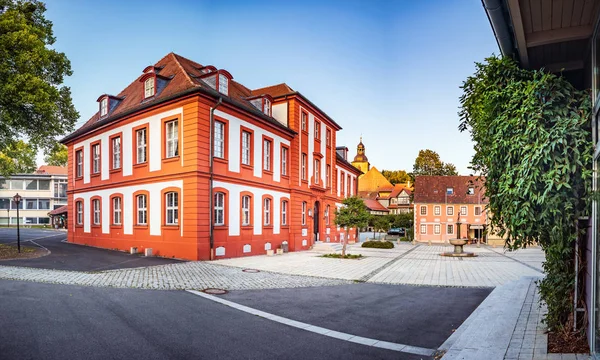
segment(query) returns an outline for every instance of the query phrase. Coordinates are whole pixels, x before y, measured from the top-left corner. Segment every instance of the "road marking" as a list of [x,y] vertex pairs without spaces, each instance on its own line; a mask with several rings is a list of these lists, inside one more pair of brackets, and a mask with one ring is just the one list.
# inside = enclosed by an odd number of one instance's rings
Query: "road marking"
[[[42,237],[34,238],[35,239],[23,240],[21,241],[22,243],[27,242],[34,242],[34,240],[38,240],[47,238],[51,237],[55,237],[61,235],[66,235],[64,234],[53,234],[55,235],[50,235]],[[6,244],[13,244],[18,242],[19,241],[15,241],[11,242]]]
[[185,290],[188,292],[204,298],[236,309],[250,314],[259,316],[286,325],[298,328],[303,330],[330,337],[359,344],[391,350],[406,353],[427,356],[434,356],[435,350],[426,348],[378,340],[336,331],[329,329],[293,320],[269,313],[229,301],[218,297],[194,290]]

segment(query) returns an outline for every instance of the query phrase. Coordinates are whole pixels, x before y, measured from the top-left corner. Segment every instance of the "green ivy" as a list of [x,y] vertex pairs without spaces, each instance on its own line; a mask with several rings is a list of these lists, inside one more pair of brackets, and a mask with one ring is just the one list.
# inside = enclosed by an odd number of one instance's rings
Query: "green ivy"
[[573,309],[574,273],[574,244],[578,235],[578,217],[589,215],[591,206],[591,191],[593,148],[590,116],[591,110],[591,97],[588,91],[579,91],[563,78],[543,71],[524,70],[512,59],[493,56],[476,65],[476,72],[463,83],[462,89],[459,131],[469,131],[474,142],[475,153],[472,160],[472,169],[484,176],[492,229],[507,238],[506,245],[511,250],[539,244],[545,252],[544,270],[546,275],[539,283],[541,297],[548,305],[547,323],[550,328],[564,328],[570,320]]

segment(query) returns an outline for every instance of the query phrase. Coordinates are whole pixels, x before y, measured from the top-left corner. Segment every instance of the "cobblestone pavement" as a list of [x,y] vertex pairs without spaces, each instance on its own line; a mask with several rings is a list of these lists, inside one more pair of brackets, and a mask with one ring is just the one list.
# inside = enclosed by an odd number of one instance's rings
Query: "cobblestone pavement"
[[485,246],[468,246],[465,250],[478,254],[473,258],[452,258],[439,256],[441,252],[453,251],[451,246],[430,246],[421,244],[415,245],[402,243],[393,249],[372,249],[360,248],[359,244],[348,246],[348,252],[352,254],[361,254],[366,257],[361,260],[349,260],[321,258],[322,253],[309,251],[292,253],[276,256],[257,256],[220,260],[216,263],[229,266],[253,268],[280,273],[372,282],[377,283],[446,286],[495,287],[524,276],[541,276],[541,268],[536,267],[545,259],[541,248],[532,248],[504,254],[502,249],[495,249]]
[[300,287],[325,286],[347,284],[348,281],[260,272],[256,273],[245,272],[237,268],[227,267],[205,262],[186,262],[188,263],[173,264],[139,268],[113,270],[98,272],[86,272],[28,268],[24,267],[0,266],[0,279],[30,281],[49,283],[104,287],[135,288],[166,290],[196,289],[217,288],[231,290],[288,288]]

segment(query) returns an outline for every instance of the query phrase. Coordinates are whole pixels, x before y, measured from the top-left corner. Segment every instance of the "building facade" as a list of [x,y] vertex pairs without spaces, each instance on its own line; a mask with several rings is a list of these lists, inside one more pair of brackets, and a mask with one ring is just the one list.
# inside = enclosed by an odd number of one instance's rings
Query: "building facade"
[[[16,225],[18,220],[20,224],[27,225],[32,225],[51,226],[50,218],[48,213],[53,210],[67,204],[67,168],[52,166],[41,166],[35,173],[29,174],[18,174],[8,178],[0,178],[0,226]],[[12,200],[13,196],[17,193],[22,196],[22,201],[18,204],[19,212],[19,216],[17,219],[17,204]]]
[[486,200],[482,181],[477,176],[417,176],[415,180],[414,201],[414,240],[421,242],[447,243],[450,239],[458,237],[460,227],[460,238],[486,240],[485,236],[487,225]]
[[287,242],[290,251],[308,249],[316,241],[338,242],[353,237],[356,232],[352,228],[347,232],[334,226],[334,214],[344,197],[356,194],[358,171],[336,154],[336,134],[342,127],[300,93],[283,84],[252,90],[235,81],[228,71],[210,66],[204,66],[171,52],[154,65],[146,67],[133,83],[116,96],[105,94],[98,98],[99,110],[86,124],[62,141],[69,148],[68,241],[96,246],[126,250],[136,246],[139,252],[151,247],[155,255],[197,260],[264,254],[265,250],[274,249]]

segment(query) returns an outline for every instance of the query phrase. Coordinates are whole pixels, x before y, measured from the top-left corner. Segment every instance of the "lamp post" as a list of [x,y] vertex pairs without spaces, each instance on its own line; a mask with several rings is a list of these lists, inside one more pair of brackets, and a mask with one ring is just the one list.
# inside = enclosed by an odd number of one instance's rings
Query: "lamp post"
[[19,203],[21,202],[22,198],[18,193],[13,197],[13,201],[15,202],[17,210],[17,237],[18,251],[20,254],[20,239],[19,216]]

